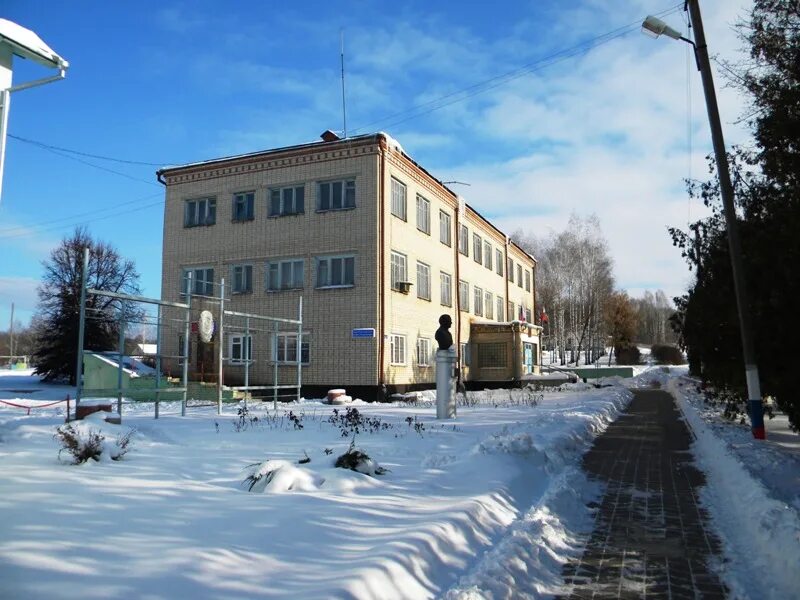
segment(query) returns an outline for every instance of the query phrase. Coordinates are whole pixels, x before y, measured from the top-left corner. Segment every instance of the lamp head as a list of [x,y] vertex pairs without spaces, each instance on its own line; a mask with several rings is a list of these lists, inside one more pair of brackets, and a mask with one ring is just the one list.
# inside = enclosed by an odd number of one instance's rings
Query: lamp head
[[664,21],[653,16],[647,16],[642,25],[642,30],[644,33],[653,37],[658,37],[663,34],[673,39],[678,40],[682,38],[682,36],[680,32],[668,26]]

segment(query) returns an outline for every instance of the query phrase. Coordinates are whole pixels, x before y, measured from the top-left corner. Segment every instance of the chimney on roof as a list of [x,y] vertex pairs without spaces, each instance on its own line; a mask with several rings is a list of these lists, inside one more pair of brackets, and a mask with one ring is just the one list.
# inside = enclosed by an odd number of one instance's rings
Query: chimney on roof
[[336,141],[341,139],[337,134],[330,130],[326,130],[320,136],[323,141],[330,142]]

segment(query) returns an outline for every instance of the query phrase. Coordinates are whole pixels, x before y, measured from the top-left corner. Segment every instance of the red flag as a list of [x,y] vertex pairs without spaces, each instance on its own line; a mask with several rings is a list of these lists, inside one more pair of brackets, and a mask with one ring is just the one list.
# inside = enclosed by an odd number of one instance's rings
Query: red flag
[[540,324],[544,325],[549,323],[549,319],[547,314],[546,313],[544,305],[543,305],[540,312]]

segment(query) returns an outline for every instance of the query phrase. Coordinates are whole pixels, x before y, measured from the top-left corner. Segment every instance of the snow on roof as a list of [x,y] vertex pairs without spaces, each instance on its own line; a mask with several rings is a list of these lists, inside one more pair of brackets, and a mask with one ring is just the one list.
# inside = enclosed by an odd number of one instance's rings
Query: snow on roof
[[70,64],[56,53],[34,32],[6,19],[0,19],[0,43],[6,43],[11,46],[14,53],[24,58],[31,59],[47,67],[60,68],[67,68]]
[[141,354],[146,355],[155,355],[157,351],[157,344],[149,343],[137,343],[137,349]]
[[[145,375],[150,375],[156,373],[154,369],[131,357],[125,356],[122,361],[123,371],[132,377],[139,377]],[[115,368],[119,368],[119,355],[116,353],[99,353],[88,353]]]
[[394,138],[390,135],[382,131],[376,133],[380,135],[386,138],[387,144],[391,147],[405,154],[405,152],[401,144]]

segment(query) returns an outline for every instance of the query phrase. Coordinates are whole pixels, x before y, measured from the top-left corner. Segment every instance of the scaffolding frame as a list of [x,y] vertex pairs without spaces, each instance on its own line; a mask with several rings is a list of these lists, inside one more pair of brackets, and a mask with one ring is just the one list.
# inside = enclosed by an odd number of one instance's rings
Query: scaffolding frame
[[[122,418],[122,399],[127,388],[123,388],[123,379],[125,352],[124,348],[126,325],[137,323],[153,325],[151,321],[125,318],[127,304],[132,303],[142,303],[156,306],[156,323],[155,388],[136,388],[136,393],[155,393],[154,418],[159,418],[161,392],[181,393],[181,416],[185,416],[189,390],[190,335],[192,322],[192,299],[197,298],[218,302],[217,347],[217,414],[222,414],[223,390],[242,391],[273,390],[273,407],[277,409],[278,389],[296,389],[296,399],[300,401],[302,381],[303,297],[298,299],[298,319],[291,319],[234,311],[225,309],[225,279],[221,278],[219,286],[220,293],[219,297],[193,293],[193,274],[191,270],[186,273],[185,302],[176,302],[91,288],[86,288],[89,252],[88,248],[84,251],[81,287],[78,346],[76,365],[76,415],[83,393],[83,370],[85,329],[87,316],[86,294],[109,297],[120,301],[117,359],[117,388],[107,390],[117,394],[117,413]],[[251,340],[251,332],[263,332],[273,336],[273,385],[250,385],[250,366],[252,361],[252,342],[248,341],[245,364],[244,386],[224,386],[224,365],[234,359],[225,356],[226,317],[245,319],[244,328],[230,324],[229,329],[243,331],[246,339]],[[280,324],[297,326],[296,365],[297,373],[296,384],[279,386],[277,347]],[[162,356],[161,350],[164,307],[176,308],[184,312],[184,319],[168,319],[183,324],[183,352],[176,356]],[[180,387],[162,386],[161,358],[179,358],[182,362],[181,383]],[[266,328],[260,329],[250,327],[251,320],[268,324]]]

